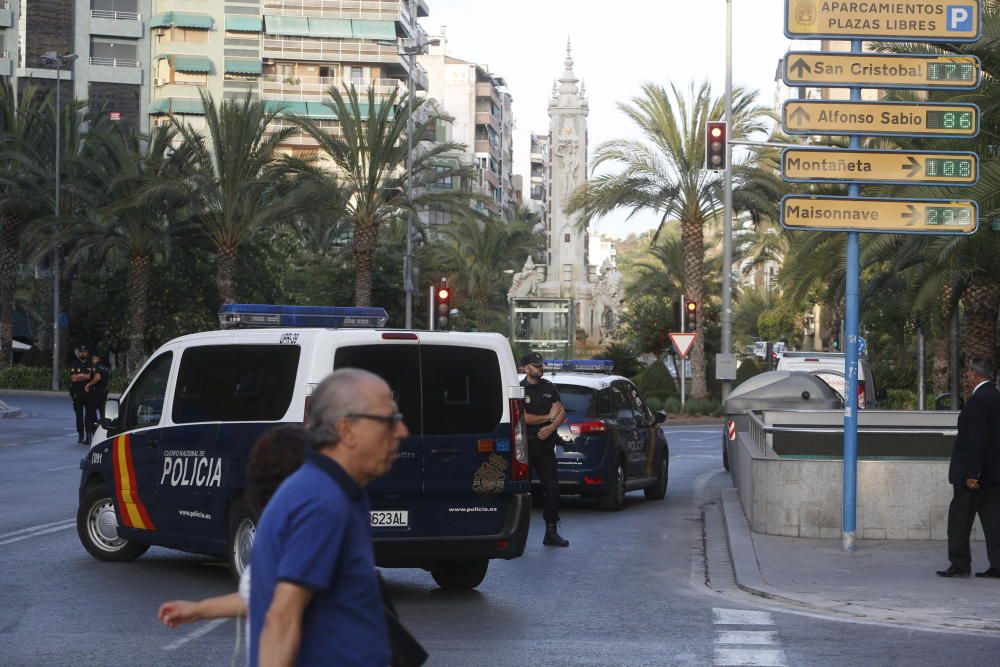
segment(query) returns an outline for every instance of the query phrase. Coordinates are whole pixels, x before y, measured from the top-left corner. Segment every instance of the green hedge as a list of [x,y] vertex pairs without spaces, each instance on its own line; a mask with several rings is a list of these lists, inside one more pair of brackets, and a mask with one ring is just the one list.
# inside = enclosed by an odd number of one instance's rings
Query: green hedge
[[18,365],[0,370],[0,388],[5,389],[38,390],[50,390],[52,385],[52,372],[49,368]]
[[915,410],[917,407],[917,396],[915,392],[905,389],[888,389],[886,399],[877,406],[882,409],[909,410]]
[[647,400],[658,399],[662,401],[678,394],[678,386],[664,364],[659,359],[648,366],[633,379],[642,394]]

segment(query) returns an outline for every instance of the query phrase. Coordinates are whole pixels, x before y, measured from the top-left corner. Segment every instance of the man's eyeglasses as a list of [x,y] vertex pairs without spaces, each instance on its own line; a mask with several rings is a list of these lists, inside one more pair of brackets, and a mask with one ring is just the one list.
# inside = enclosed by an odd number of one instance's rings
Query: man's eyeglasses
[[380,422],[391,428],[394,428],[398,425],[403,422],[403,414],[398,412],[387,415],[379,415],[360,413],[351,413],[344,415],[345,418],[358,419],[367,419]]

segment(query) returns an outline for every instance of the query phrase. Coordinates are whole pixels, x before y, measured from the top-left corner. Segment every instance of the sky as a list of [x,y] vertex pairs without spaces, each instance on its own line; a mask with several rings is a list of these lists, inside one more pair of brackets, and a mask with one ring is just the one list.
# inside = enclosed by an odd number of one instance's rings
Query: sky
[[[723,94],[725,78],[725,0],[426,0],[431,14],[420,21],[429,33],[437,34],[440,26],[446,26],[448,54],[483,65],[506,80],[513,99],[515,124],[540,132],[548,132],[547,104],[554,79],[562,75],[567,36],[571,39],[575,74],[586,83],[590,112],[588,123],[591,155],[599,143],[611,139],[636,137],[636,131],[615,105],[639,94],[641,85],[647,81],[686,89],[691,82],[711,81],[716,97]],[[773,104],[777,63],[790,45],[782,30],[784,1],[780,0],[733,0],[733,84],[759,90],[761,103]],[[657,226],[655,215],[637,215],[626,221],[624,213],[609,215],[597,223],[599,233],[619,238]]]

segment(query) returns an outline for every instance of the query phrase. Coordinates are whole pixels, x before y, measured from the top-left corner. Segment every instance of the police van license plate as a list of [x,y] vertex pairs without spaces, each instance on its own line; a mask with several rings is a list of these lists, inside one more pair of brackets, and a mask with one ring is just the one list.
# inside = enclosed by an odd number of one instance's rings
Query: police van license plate
[[408,527],[408,511],[390,510],[382,510],[380,511],[370,511],[371,527]]

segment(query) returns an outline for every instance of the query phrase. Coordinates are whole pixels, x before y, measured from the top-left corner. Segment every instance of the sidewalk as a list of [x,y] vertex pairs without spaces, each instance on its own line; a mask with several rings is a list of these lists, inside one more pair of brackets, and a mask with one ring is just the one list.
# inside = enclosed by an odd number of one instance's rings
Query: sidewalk
[[[723,509],[736,582],[743,590],[767,598],[808,608],[819,612],[850,616],[854,618],[931,629],[983,633],[1000,636],[1000,579],[947,579],[936,576],[935,570],[948,566],[945,541],[914,541],[860,540],[854,553],[843,552],[840,540],[779,537],[751,532],[735,489],[723,490]],[[973,542],[973,572],[988,568],[984,542]]]

